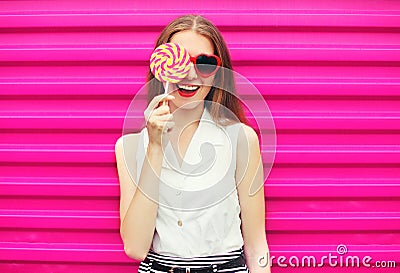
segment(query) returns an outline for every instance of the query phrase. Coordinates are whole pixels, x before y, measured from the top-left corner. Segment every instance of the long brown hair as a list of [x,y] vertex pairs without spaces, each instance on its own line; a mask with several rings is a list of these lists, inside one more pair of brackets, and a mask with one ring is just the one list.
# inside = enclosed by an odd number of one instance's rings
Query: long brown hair
[[[167,25],[161,33],[156,42],[154,49],[160,45],[169,42],[172,36],[180,31],[191,30],[208,38],[212,43],[214,47],[214,54],[220,57],[221,61],[221,66],[225,68],[219,70],[215,76],[215,83],[204,100],[215,102],[206,104],[214,121],[218,123],[229,123],[237,119],[241,122],[248,123],[241,103],[236,94],[236,89],[230,56],[225,42],[219,30],[208,20],[202,16],[189,14],[177,18]],[[148,103],[157,95],[162,94],[164,90],[163,84],[157,80],[153,80],[154,76],[149,69],[147,80],[149,82],[148,97]],[[229,109],[229,115],[225,109]],[[221,110],[220,105],[224,106]]]

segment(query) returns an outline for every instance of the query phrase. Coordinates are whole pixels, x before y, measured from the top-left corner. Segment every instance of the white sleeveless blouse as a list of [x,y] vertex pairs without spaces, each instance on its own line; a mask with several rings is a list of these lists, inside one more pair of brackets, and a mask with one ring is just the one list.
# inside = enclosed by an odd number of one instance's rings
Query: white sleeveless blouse
[[[180,167],[174,151],[170,143],[166,144],[160,178],[159,203],[155,229],[152,245],[152,250],[160,254],[185,258],[221,254],[238,249],[244,245],[241,230],[240,209],[235,179],[236,161],[236,149],[238,132],[241,124],[239,123],[223,127],[216,124],[207,109],[204,109],[199,125],[190,142],[181,166]],[[147,128],[141,130],[136,159],[137,163],[137,182],[140,175],[148,143]]]

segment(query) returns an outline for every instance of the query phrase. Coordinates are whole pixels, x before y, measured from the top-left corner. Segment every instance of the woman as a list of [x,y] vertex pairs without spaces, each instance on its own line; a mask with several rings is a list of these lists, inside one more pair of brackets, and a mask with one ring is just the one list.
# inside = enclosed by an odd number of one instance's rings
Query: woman
[[[201,16],[187,15],[176,19],[164,29],[157,41],[155,47],[168,42],[179,44],[189,52],[192,61],[188,75],[179,83],[169,85],[170,95],[163,95],[163,85],[149,72],[148,106],[145,112],[147,122],[140,134],[125,135],[118,140],[115,148],[121,189],[120,212],[121,222],[120,231],[126,254],[131,258],[141,260],[139,272],[216,272],[270,272],[270,267],[265,262],[269,255],[265,232],[265,212],[263,186],[255,194],[248,194],[253,184],[263,184],[262,165],[257,134],[247,125],[240,102],[235,96],[235,88],[228,49],[220,33],[212,23]],[[196,157],[199,148],[203,149],[207,145],[199,145],[201,141],[212,144],[209,150],[201,150],[202,156]],[[205,163],[199,167],[186,162],[191,160]],[[224,191],[233,185],[232,191]],[[133,171],[129,171],[126,166],[131,166]],[[224,167],[224,175],[219,174]],[[203,69],[201,63],[207,63]]]

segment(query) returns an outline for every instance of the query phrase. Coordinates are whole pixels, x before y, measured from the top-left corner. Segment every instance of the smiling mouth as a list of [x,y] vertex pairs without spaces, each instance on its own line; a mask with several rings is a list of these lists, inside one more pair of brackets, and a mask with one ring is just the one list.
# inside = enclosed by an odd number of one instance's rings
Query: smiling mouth
[[200,88],[200,86],[199,85],[181,84],[177,84],[178,89],[178,93],[183,97],[191,97],[195,95],[196,93]]

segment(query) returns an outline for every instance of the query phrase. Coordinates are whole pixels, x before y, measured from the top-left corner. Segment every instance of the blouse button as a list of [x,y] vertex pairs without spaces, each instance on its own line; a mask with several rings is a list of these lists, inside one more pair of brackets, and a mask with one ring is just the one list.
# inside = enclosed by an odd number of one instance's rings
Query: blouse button
[[178,226],[180,226],[180,228],[183,224],[181,220],[178,220],[177,224],[178,222]]

